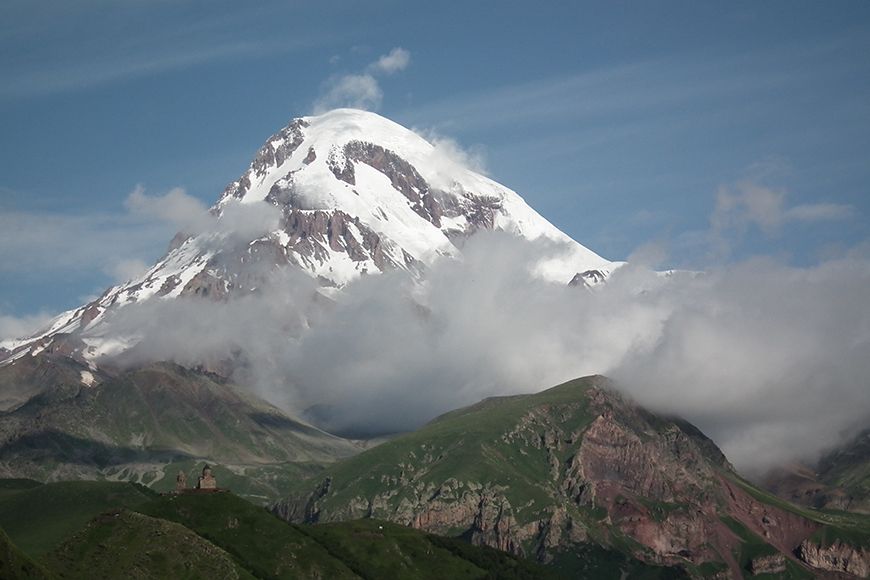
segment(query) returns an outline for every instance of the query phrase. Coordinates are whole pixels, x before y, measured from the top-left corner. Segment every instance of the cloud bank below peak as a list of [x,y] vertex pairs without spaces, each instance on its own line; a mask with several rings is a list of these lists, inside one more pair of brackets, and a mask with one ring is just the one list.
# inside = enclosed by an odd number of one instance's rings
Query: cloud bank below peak
[[255,294],[224,304],[177,300],[125,308],[111,321],[116,331],[144,336],[132,360],[170,359],[185,364],[242,357],[246,362],[236,379],[278,405],[316,419],[323,428],[352,436],[410,430],[443,412],[496,395],[534,392],[579,376],[601,373],[616,377],[624,391],[655,411],[683,416],[709,434],[739,468],[755,472],[792,460],[809,460],[870,422],[870,393],[865,385],[870,372],[870,253],[860,251],[810,267],[794,268],[772,259],[757,259],[715,268],[703,273],[659,274],[638,261],[616,271],[608,283],[591,291],[540,281],[529,272],[548,248],[495,232],[473,236],[464,247],[462,259],[436,261],[422,286],[400,272],[365,277],[349,285],[331,306],[314,299],[315,284],[291,271],[277,274]]

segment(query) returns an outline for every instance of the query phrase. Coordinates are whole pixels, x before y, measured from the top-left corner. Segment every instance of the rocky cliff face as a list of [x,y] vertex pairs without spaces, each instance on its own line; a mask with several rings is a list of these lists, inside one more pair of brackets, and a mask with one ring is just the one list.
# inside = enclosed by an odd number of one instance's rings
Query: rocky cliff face
[[870,578],[870,551],[866,548],[857,548],[853,546],[839,541],[827,546],[822,546],[810,540],[806,540],[801,543],[796,552],[799,558],[814,568],[826,571],[844,573],[863,578]]
[[[618,395],[606,379],[594,376],[531,396],[493,399],[441,418],[416,433],[395,440],[330,468],[319,486],[311,492],[302,486],[289,498],[273,506],[276,514],[290,521],[331,521],[370,517],[389,520],[439,534],[462,535],[471,541],[547,561],[588,541],[618,547],[650,562],[691,567],[716,562],[736,578],[760,570],[803,567],[792,552],[824,524],[763,500],[763,495],[738,477],[719,450],[690,424],[653,415]],[[771,557],[753,560],[740,557],[747,545],[766,545]]]

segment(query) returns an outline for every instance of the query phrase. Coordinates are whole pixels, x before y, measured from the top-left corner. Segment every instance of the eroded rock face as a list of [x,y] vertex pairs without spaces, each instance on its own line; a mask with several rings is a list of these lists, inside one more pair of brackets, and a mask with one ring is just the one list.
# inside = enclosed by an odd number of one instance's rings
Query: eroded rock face
[[[329,508],[328,495],[304,502],[305,509],[289,501],[276,507],[276,513],[290,520],[326,521],[370,517],[386,519],[434,533],[466,536],[474,542],[548,561],[554,552],[588,539],[588,523],[577,517],[579,510],[586,513],[603,508],[611,525],[648,548],[664,562],[714,559],[715,554],[708,546],[715,545],[716,515],[697,507],[710,500],[716,480],[701,448],[677,427],[657,430],[630,405],[606,390],[589,389],[586,402],[568,402],[562,405],[544,405],[530,410],[513,425],[508,425],[496,444],[532,450],[546,457],[547,473],[542,473],[540,485],[552,498],[547,506],[515,505],[508,497],[509,489],[484,481],[461,481],[453,478],[440,482],[427,481],[427,472],[444,458],[443,451],[427,448],[401,468],[396,476],[382,476],[382,491],[370,497],[359,496]],[[693,505],[654,514],[645,503],[683,501],[690,496]],[[598,414],[588,425],[570,427],[578,413]],[[642,426],[640,434],[622,422],[629,419]]]
[[753,559],[749,564],[750,571],[753,575],[770,574],[777,574],[786,572],[786,558],[781,554],[771,554],[773,555],[761,556]]
[[346,253],[352,261],[360,262],[371,260],[377,268],[383,271],[394,268],[396,265],[387,253],[381,237],[369,228],[362,224],[358,218],[353,218],[341,210],[324,211],[320,210],[311,212],[294,209],[286,215],[283,226],[289,238],[286,248],[294,253],[304,263],[323,262],[331,256],[329,250]]
[[814,568],[834,572],[846,573],[862,578],[870,578],[870,552],[865,548],[856,548],[840,541],[835,542],[828,546],[822,546],[810,540],[805,540],[800,545],[796,553],[799,558]]
[[258,151],[251,165],[250,171],[245,173],[240,179],[229,184],[221,195],[221,199],[228,197],[240,199],[250,190],[252,184],[250,174],[253,173],[254,177],[262,177],[270,168],[279,166],[294,153],[304,140],[303,129],[309,125],[304,119],[299,118],[295,120],[276,134],[272,135]]
[[375,144],[361,141],[352,141],[343,146],[342,155],[332,155],[328,160],[328,165],[333,174],[339,179],[351,185],[356,185],[355,172],[353,162],[365,163],[388,177],[394,188],[405,196],[411,204],[411,208],[419,215],[437,227],[441,227],[442,210],[429,185],[411,164],[391,151]]

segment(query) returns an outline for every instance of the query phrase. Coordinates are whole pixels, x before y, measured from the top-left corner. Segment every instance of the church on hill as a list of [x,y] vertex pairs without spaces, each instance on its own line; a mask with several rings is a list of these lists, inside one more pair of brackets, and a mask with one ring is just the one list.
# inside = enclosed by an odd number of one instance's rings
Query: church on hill
[[179,471],[176,479],[175,494],[189,493],[212,492],[228,491],[218,487],[217,480],[214,475],[210,466],[207,463],[203,468],[201,475],[199,476],[195,488],[188,487],[188,483],[187,474],[183,471]]

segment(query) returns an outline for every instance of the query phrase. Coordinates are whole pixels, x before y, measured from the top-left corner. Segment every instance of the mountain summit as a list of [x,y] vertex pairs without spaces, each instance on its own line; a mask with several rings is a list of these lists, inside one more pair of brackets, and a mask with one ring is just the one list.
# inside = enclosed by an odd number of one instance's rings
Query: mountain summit
[[65,313],[31,338],[0,342],[0,364],[51,347],[52,339],[60,335],[82,336],[84,341],[72,346],[66,340],[63,348],[90,360],[124,350],[126,344],[97,337],[106,312],[145,301],[191,295],[220,300],[256,290],[265,273],[292,264],[315,279],[323,289],[339,288],[363,274],[402,269],[419,275],[440,256],[459,256],[465,239],[481,230],[505,231],[526,239],[547,241],[557,248],[537,265],[536,275],[556,282],[593,285],[605,279],[617,265],[580,245],[533,210],[517,193],[468,168],[446,150],[425,140],[420,135],[376,114],[359,110],[338,109],[319,116],[299,117],[265,141],[243,176],[228,185],[210,212],[215,226],[194,232],[179,232],[165,256],[139,278],[111,288],[91,303]]

